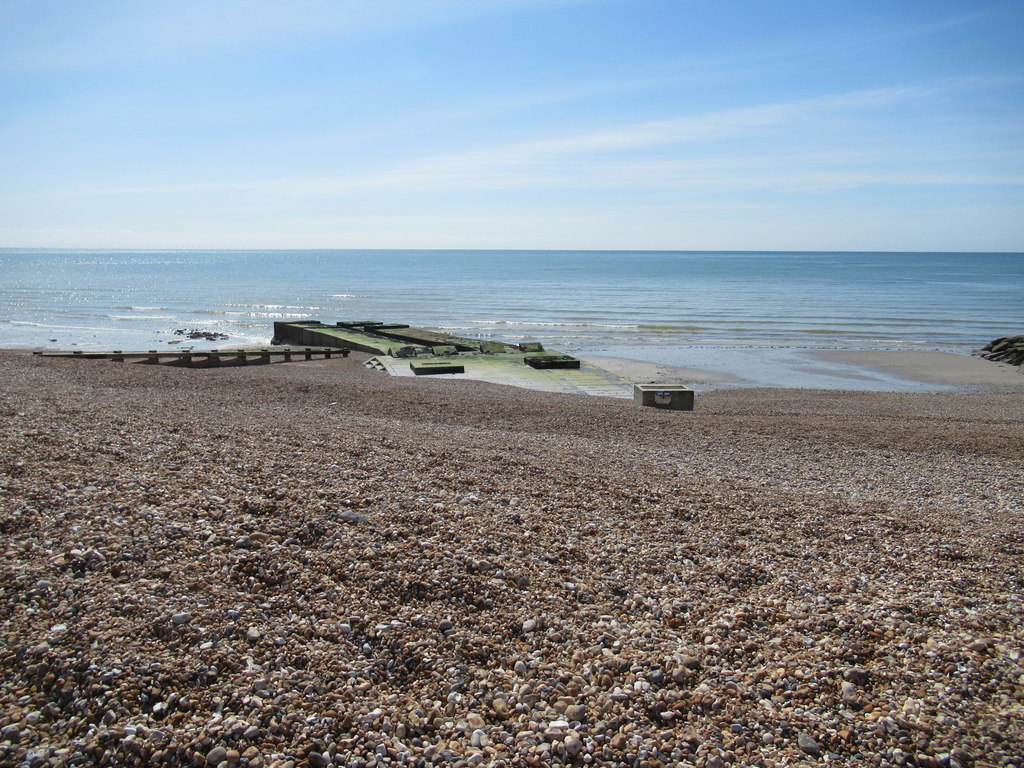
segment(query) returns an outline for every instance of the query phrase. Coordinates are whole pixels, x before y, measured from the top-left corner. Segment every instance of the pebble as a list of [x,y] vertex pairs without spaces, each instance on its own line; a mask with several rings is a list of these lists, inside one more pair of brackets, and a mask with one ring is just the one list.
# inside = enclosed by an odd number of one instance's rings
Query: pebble
[[[337,766],[685,766],[790,765],[854,759],[873,765],[1011,765],[1024,751],[1024,725],[1004,715],[1019,698],[1024,635],[1019,625],[1019,534],[1014,523],[1021,476],[1019,398],[736,391],[711,392],[692,414],[646,413],[609,398],[554,397],[458,382],[369,379],[338,366],[223,368],[214,375],[144,366],[64,366],[0,352],[5,408],[27,415],[0,420],[0,448],[25,466],[5,475],[2,527],[5,672],[0,689],[0,764],[65,764],[158,765]],[[325,397],[345,406],[323,412]]]
[[813,756],[819,756],[821,753],[821,749],[817,741],[807,733],[799,733],[797,742],[800,749],[804,752]]

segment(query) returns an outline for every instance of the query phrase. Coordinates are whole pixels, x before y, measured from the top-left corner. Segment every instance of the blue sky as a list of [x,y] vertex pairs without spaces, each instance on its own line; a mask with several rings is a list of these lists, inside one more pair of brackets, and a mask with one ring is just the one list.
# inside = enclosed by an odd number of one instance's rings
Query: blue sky
[[0,0],[0,246],[242,248],[530,248],[1024,251],[1024,2],[915,0],[805,2],[650,0],[175,0]]

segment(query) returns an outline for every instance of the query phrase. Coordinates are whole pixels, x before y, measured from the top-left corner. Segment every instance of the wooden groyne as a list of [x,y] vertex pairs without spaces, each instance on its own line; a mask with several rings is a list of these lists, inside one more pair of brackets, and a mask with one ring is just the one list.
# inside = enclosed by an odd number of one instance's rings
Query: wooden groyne
[[332,356],[349,357],[350,349],[337,347],[305,347],[301,348],[269,348],[201,351],[179,350],[168,351],[156,350],[129,352],[118,350],[107,352],[77,351],[34,351],[35,356],[99,360],[109,360],[115,362],[126,362],[133,361],[140,364],[161,365],[171,365],[185,367],[217,367],[223,365],[269,364],[273,361],[286,362],[297,360],[311,360],[318,357],[329,360]]

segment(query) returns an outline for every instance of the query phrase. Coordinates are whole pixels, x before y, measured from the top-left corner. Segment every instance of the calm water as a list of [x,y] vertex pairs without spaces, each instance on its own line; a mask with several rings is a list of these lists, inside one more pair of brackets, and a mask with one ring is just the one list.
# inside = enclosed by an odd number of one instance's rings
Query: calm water
[[[1004,334],[1024,332],[1024,254],[490,251],[135,251],[0,249],[0,346],[96,349],[149,349],[181,339],[174,329],[199,329],[229,334],[229,344],[267,342],[276,319],[376,319],[450,330],[458,334],[509,341],[538,340],[569,352],[601,351],[636,355],[638,349],[664,350],[727,346],[942,349],[966,352]],[[226,343],[187,342],[198,349]]]

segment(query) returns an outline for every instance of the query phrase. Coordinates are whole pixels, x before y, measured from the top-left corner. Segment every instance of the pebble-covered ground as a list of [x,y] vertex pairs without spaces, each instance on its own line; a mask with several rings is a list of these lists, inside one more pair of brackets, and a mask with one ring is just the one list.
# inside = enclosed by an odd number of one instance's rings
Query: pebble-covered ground
[[203,370],[42,358],[0,352],[0,765],[339,766],[547,766],[1024,765],[1024,419],[1024,395],[915,395],[739,390],[699,394],[694,413],[640,409],[628,401],[529,392],[479,383],[390,378],[364,369],[356,359]]

